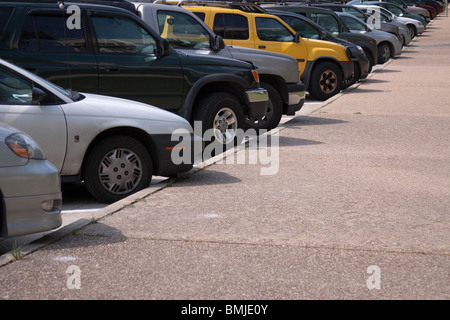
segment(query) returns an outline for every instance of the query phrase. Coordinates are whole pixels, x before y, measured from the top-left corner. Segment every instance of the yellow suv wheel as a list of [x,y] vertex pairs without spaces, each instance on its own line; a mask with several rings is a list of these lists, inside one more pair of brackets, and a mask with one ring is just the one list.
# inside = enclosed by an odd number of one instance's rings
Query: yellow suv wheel
[[331,62],[320,62],[314,67],[308,91],[311,96],[315,99],[321,100],[323,101],[340,92],[342,88],[342,74],[338,66]]

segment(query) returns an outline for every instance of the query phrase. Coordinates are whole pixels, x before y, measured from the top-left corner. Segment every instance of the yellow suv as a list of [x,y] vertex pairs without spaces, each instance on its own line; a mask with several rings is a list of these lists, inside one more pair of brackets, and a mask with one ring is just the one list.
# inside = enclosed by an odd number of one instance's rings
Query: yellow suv
[[254,4],[230,2],[188,1],[182,1],[178,4],[194,13],[201,19],[217,34],[221,36],[228,45],[254,48],[286,54],[292,56],[297,59],[301,75],[301,79],[312,97],[319,100],[325,100],[338,93],[343,87],[343,83],[350,80],[353,76],[355,60],[344,46],[324,40],[302,38],[288,25],[281,19],[274,15],[265,13],[264,9]]

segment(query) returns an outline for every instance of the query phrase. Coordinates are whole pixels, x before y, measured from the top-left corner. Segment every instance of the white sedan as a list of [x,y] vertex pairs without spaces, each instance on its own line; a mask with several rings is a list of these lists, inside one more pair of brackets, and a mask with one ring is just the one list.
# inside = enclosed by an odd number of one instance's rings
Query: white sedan
[[[0,121],[22,130],[30,135],[41,146],[48,158],[59,170],[63,182],[84,181],[89,192],[102,202],[111,203],[149,186],[152,175],[169,176],[189,171],[193,164],[193,154],[179,156],[187,161],[173,160],[173,153],[191,152],[194,148],[186,148],[186,141],[193,145],[194,139],[193,129],[188,121],[175,114],[147,104],[112,97],[76,92],[60,88],[25,70],[0,59]],[[173,133],[177,130],[182,133],[176,135],[179,141],[173,141]],[[183,147],[178,147],[181,139]]]

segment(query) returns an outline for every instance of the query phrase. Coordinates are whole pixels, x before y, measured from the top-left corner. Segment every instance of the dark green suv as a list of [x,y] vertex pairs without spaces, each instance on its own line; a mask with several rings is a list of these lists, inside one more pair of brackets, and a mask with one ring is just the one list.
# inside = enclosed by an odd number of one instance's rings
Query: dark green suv
[[115,96],[143,102],[177,113],[191,122],[200,121],[203,133],[208,129],[215,129],[211,139],[226,145],[233,140],[237,129],[248,129],[248,122],[244,120],[265,117],[269,93],[260,87],[257,69],[252,63],[231,59],[203,55],[178,53],[170,47],[168,41],[163,39],[134,14],[121,8],[85,3],[66,3],[16,2],[0,2],[0,57],[33,72],[62,87],[84,92]]

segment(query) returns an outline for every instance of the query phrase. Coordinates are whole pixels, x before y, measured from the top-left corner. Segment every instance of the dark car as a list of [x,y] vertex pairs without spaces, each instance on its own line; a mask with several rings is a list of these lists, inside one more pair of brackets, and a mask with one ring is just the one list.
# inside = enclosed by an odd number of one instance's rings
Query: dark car
[[430,0],[428,4],[425,2],[419,2],[415,0],[391,0],[390,2],[394,3],[398,5],[399,5],[405,9],[408,7],[416,7],[423,8],[427,10],[428,10],[431,19],[435,19],[438,13],[437,9],[431,5],[431,0]]
[[262,3],[261,6],[266,9],[272,9],[290,11],[305,16],[325,29],[335,36],[353,43],[363,48],[370,63],[369,72],[371,71],[373,66],[378,63],[378,51],[375,39],[362,34],[352,33],[341,20],[333,11],[328,9],[302,5],[286,3],[272,4],[266,4]]
[[336,37],[320,26],[311,20],[301,15],[292,12],[267,9],[267,12],[276,15],[285,21],[295,31],[303,38],[322,39],[322,40],[331,41],[345,46],[350,50],[351,54],[358,61],[355,64],[354,78],[346,84],[347,87],[359,80],[367,77],[369,73],[369,61],[361,47],[350,42]]
[[[326,2],[327,3],[311,3],[311,5],[332,10],[331,11],[351,14],[355,16],[363,21],[367,23],[370,17],[370,15],[365,12],[357,7],[350,5],[334,3],[330,3]],[[399,27],[390,23],[386,22],[380,21],[378,26],[375,28],[393,34],[399,38],[403,45],[405,45],[410,42],[410,38],[407,42],[401,32]]]
[[144,102],[178,114],[192,123],[197,120],[202,126],[202,132],[212,128],[217,134],[212,137],[212,141],[219,141],[226,135],[228,144],[236,135],[236,129],[244,129],[249,126],[245,120],[265,117],[268,101],[268,92],[260,87],[257,69],[252,63],[232,59],[195,54],[185,55],[171,48],[168,41],[162,38],[138,17],[128,10],[116,7],[95,4],[79,3],[72,7],[73,3],[13,2],[0,2],[0,57],[32,72],[64,88],[70,88],[77,91],[114,96]]

